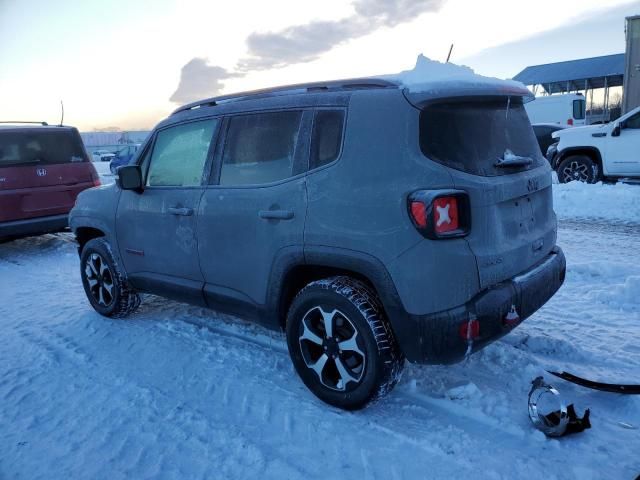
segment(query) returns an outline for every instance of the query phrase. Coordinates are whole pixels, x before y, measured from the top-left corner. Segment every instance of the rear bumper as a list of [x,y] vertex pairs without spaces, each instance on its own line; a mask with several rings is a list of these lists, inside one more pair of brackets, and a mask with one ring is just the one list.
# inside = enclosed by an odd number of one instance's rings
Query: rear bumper
[[[564,282],[566,267],[565,255],[558,246],[547,257],[530,269],[510,279],[481,292],[464,305],[442,312],[422,316],[410,315],[408,323],[413,330],[413,342],[401,342],[405,354],[411,362],[427,364],[451,364],[462,360],[467,353],[477,351],[508,333],[546,303],[556,292]],[[464,332],[469,329],[469,321],[477,321],[472,331],[478,327],[478,336],[471,341],[464,337]],[[402,337],[406,338],[406,331]]]
[[0,223],[0,237],[26,236],[31,235],[59,231],[68,227],[68,214],[50,216],[33,218]]

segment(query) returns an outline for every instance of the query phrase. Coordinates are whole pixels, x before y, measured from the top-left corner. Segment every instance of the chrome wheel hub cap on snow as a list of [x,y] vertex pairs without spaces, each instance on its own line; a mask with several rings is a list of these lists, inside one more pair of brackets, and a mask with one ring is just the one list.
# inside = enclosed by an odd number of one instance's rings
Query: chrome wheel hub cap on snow
[[587,182],[589,178],[587,165],[585,165],[576,161],[573,161],[563,169],[563,176],[565,182],[569,182],[574,180],[577,181]]
[[103,258],[98,253],[91,253],[87,259],[85,265],[85,273],[91,295],[99,305],[108,306],[113,302],[113,295],[114,285],[112,273]]
[[353,323],[339,310],[326,311],[321,307],[314,307],[306,313],[301,322],[299,342],[304,361],[307,367],[315,372],[321,382],[324,386],[333,390],[344,391],[352,384],[357,385],[363,377],[366,363],[366,356],[358,344],[358,333]]

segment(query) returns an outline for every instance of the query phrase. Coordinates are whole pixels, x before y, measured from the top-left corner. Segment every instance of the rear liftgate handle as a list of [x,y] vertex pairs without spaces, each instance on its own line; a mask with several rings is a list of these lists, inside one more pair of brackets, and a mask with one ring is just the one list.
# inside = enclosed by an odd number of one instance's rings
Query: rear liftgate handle
[[169,207],[168,210],[169,213],[174,215],[185,216],[189,216],[193,215],[193,209],[184,207]]
[[294,216],[294,212],[290,210],[262,210],[257,213],[261,219],[270,220],[291,220]]

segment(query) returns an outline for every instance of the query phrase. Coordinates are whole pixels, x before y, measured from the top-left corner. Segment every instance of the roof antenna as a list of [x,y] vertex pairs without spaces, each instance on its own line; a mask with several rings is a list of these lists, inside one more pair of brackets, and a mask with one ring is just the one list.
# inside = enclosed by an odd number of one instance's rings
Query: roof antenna
[[62,99],[60,102],[61,104],[61,116],[60,125],[58,126],[63,126],[64,114],[64,107]]
[[446,61],[446,63],[449,63],[450,61],[450,59],[454,45],[453,42],[450,47],[450,48]]

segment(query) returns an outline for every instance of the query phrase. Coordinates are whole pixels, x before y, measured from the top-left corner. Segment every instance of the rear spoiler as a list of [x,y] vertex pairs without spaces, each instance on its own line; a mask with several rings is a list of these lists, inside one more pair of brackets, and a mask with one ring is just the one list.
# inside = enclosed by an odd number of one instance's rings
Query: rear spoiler
[[425,104],[440,100],[449,99],[456,99],[480,97],[521,97],[524,104],[535,99],[534,95],[523,85],[518,82],[496,80],[495,82],[479,80],[478,82],[470,81],[459,82],[451,81],[430,82],[421,85],[417,85],[405,88],[403,92],[408,101],[413,105],[419,108]]

